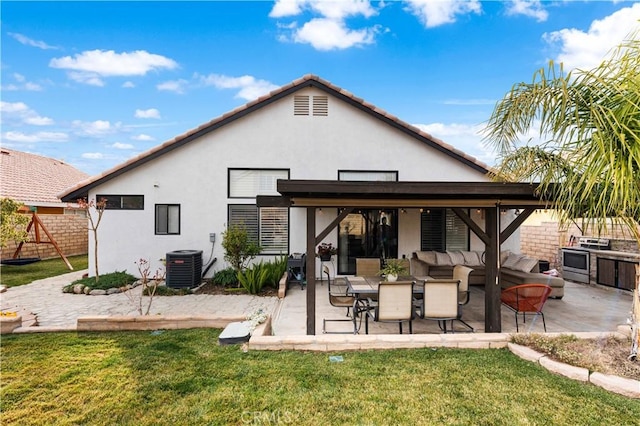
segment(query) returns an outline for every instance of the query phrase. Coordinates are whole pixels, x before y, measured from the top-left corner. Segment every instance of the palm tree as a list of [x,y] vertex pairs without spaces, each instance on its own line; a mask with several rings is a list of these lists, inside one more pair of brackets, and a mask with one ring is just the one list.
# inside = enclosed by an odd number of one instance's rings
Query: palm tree
[[[484,131],[485,142],[499,151],[499,164],[496,170],[496,179],[515,181],[540,182],[540,189],[554,197],[561,225],[566,225],[569,221],[586,218],[601,231],[611,224],[611,220],[626,224],[640,245],[640,40],[636,30],[597,67],[591,70],[576,70],[565,74],[562,67],[550,62],[547,71],[543,68],[534,73],[533,83],[517,83],[495,107]],[[637,266],[636,287],[634,293],[631,360],[637,358],[640,329],[640,305],[638,293],[640,270]],[[545,140],[541,143],[519,143],[519,136],[531,130],[537,130]]]

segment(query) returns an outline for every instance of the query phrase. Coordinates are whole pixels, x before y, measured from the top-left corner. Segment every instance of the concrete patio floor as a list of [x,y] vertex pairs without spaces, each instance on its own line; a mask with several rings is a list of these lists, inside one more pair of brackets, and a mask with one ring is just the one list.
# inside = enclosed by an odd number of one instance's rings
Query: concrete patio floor
[[[565,281],[565,295],[562,300],[548,299],[543,309],[548,333],[591,332],[615,332],[619,325],[625,324],[630,316],[632,296],[630,292],[606,287],[594,286]],[[287,292],[274,313],[273,322],[273,334],[279,336],[306,335],[306,288],[302,290],[294,284]],[[322,335],[323,318],[332,319],[345,319],[346,309],[333,307],[329,304],[327,284],[318,282],[316,289],[316,335]],[[480,286],[472,286],[470,303],[463,307],[463,319],[473,327],[476,333],[484,333],[484,289]],[[413,334],[438,334],[442,333],[435,321],[416,319],[413,323]],[[374,323],[369,320],[369,334],[399,334],[398,323]],[[526,323],[522,324],[520,316],[519,320],[519,332],[544,332],[541,318],[527,315]],[[501,315],[503,333],[515,333],[516,329],[514,312],[502,306]],[[334,322],[327,325],[327,331],[353,332],[353,325],[349,322]],[[455,322],[456,331],[465,331],[465,327]],[[403,332],[408,334],[408,326],[404,323]],[[364,335],[364,321],[359,333]]]

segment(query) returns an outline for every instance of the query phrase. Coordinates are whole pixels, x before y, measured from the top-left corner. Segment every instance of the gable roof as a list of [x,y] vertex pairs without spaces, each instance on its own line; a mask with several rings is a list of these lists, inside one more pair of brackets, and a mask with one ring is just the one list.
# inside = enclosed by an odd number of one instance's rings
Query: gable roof
[[309,87],[320,89],[378,119],[408,135],[482,173],[490,173],[487,165],[411,125],[339,87],[313,74],[308,74],[261,97],[220,116],[200,126],[174,138],[88,180],[68,189],[60,195],[64,201],[73,201],[79,198],[87,197],[89,190],[122,174],[186,144],[233,121],[302,89]]
[[65,189],[87,179],[89,175],[80,171],[60,160],[33,154],[8,149],[3,147],[0,151],[0,196],[13,199],[26,205],[47,206],[60,206],[65,205],[57,195]]

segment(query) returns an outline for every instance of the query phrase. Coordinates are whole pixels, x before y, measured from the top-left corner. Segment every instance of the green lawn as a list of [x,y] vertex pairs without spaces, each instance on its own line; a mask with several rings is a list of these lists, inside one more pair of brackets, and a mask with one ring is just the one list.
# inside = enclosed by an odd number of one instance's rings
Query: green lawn
[[[218,346],[219,330],[169,330],[158,334],[147,332],[36,334],[10,335],[2,338],[2,386],[0,394],[0,424],[183,425],[270,424],[319,425],[358,424],[387,425],[391,424],[552,425],[636,425],[640,415],[640,401],[628,399],[593,386],[551,374],[536,364],[519,359],[507,350],[422,349],[331,353],[242,351],[238,345]],[[329,362],[330,355],[343,355],[343,362]]]
[[[10,287],[18,286],[30,283],[36,280],[55,276],[71,272],[60,257],[51,259],[45,260],[22,266],[14,266],[2,265],[0,268],[0,284]],[[87,269],[88,265],[88,259],[87,255],[80,255],[78,256],[71,256],[67,258],[77,272],[79,270]]]

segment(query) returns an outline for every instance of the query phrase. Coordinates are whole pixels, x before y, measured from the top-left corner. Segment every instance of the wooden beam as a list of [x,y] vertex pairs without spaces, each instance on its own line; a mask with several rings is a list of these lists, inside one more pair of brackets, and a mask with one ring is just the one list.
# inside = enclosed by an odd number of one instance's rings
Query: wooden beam
[[315,245],[319,245],[322,241],[332,230],[336,228],[343,219],[355,209],[353,208],[346,208],[322,231],[315,239]]
[[306,279],[307,283],[306,292],[307,314],[306,327],[307,335],[315,335],[316,303],[316,299],[315,264],[315,253],[316,217],[316,209],[312,207],[307,207],[307,214],[306,263]]
[[498,204],[492,209],[486,209],[485,214],[485,229],[490,239],[486,245],[485,254],[485,332],[490,333],[497,333],[501,332],[501,302],[500,298],[501,294],[500,281],[500,243],[499,222],[500,208]]
[[[336,197],[328,198],[291,196],[291,207],[333,207],[340,208],[344,207],[397,208],[429,208],[446,207],[451,208],[455,207],[466,208],[491,208],[498,203],[510,207],[504,200],[496,199],[426,199],[382,198],[360,198]],[[514,206],[525,207],[544,208],[545,204],[541,201],[513,200]]]
[[452,210],[470,229],[476,235],[485,243],[485,245],[489,243],[490,239],[486,232],[479,227],[462,208],[452,208]]

